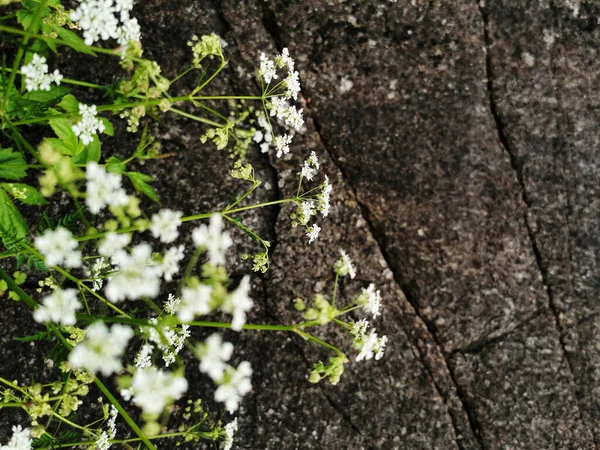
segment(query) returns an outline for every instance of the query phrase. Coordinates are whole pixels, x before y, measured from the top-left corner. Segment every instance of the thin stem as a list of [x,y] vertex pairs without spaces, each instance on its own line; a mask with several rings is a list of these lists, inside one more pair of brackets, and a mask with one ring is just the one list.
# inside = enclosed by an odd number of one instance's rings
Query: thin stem
[[[11,388],[19,391],[24,394],[27,394],[25,390],[14,383],[11,382],[1,377],[0,378],[0,382],[4,383],[5,384]],[[0,408],[2,406],[4,406],[4,404],[0,404]]]
[[222,127],[225,125],[197,116],[193,115],[181,110],[172,107],[168,110],[170,111],[177,114],[190,119],[196,121],[217,127]]
[[339,274],[340,273],[336,271],[336,274],[334,284],[334,288],[332,296],[332,306],[335,307],[336,298],[338,289]]
[[343,352],[338,348],[314,336],[309,333],[299,330],[296,329],[295,332],[301,336],[316,343],[329,349],[342,356],[345,356]]

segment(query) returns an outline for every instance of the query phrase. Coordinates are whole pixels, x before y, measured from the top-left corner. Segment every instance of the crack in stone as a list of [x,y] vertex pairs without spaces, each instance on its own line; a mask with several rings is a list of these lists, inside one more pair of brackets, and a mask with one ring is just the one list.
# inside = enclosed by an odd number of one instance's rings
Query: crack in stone
[[[501,117],[494,93],[494,75],[491,52],[492,40],[489,30],[489,17],[484,4],[479,2],[478,6],[483,24],[485,59],[485,66],[487,82],[487,89],[491,114],[495,124],[498,138],[501,146],[509,157],[510,163],[520,186],[522,200],[525,207],[524,220],[537,268],[541,275],[547,298],[549,307],[553,315],[564,360],[571,376],[572,383],[577,394],[576,377],[566,348],[565,335],[560,319],[560,310],[554,299],[552,286],[549,280],[548,269],[544,263],[541,251],[531,221],[536,219],[530,217],[530,211],[532,207],[532,202],[528,196],[523,172],[524,170],[522,162],[511,148]],[[585,425],[580,403],[578,409],[580,422]],[[556,10],[553,8],[555,16]]]

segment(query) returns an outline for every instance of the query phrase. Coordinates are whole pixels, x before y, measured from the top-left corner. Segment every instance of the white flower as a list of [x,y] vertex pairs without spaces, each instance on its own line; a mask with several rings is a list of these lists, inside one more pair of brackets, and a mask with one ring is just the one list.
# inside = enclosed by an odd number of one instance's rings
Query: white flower
[[289,104],[285,98],[281,97],[273,97],[269,99],[271,103],[268,107],[269,109],[269,113],[271,117],[276,116],[278,120],[284,120],[288,109],[289,108]]
[[249,361],[242,361],[236,370],[232,367],[227,367],[222,380],[214,395],[215,401],[224,402],[228,411],[232,413],[238,409],[241,398],[251,390],[250,378],[252,371]]
[[0,450],[31,450],[32,442],[30,435],[30,428],[22,429],[21,425],[17,425],[12,427],[13,434],[9,442],[5,445],[0,446]]
[[103,276],[107,273],[112,271],[112,265],[103,257],[99,257],[94,261],[92,265],[85,270],[86,276],[90,278],[93,284],[91,289],[95,292],[99,291],[102,287],[104,281]]
[[228,365],[224,364],[229,360],[232,355],[234,347],[230,342],[223,342],[220,334],[214,333],[206,339],[206,340],[203,344],[199,344],[197,348],[197,354],[201,361],[199,368],[201,372],[208,374],[214,381],[219,381],[223,376],[225,369]]
[[172,247],[168,249],[157,266],[166,281],[171,281],[173,277],[179,270],[179,263],[184,257],[184,251],[185,247],[181,245],[177,247]]
[[249,297],[250,285],[250,276],[244,276],[237,289],[227,297],[221,307],[222,311],[233,315],[232,328],[235,331],[240,331],[245,323],[246,321],[246,317],[245,313],[251,309],[253,305],[253,300]]
[[112,445],[109,441],[115,438],[116,434],[116,426],[115,424],[118,413],[117,408],[113,405],[109,405],[111,406],[110,413],[110,417],[107,424],[108,431],[102,431],[101,436],[97,439],[95,443],[97,450],[108,450]]
[[208,226],[204,224],[194,230],[192,236],[193,241],[196,246],[206,248],[208,252],[209,260],[210,264],[215,265],[221,265],[225,264],[225,255],[226,251],[233,243],[228,232],[222,232],[222,218],[220,214],[213,214],[210,219],[210,222]]
[[133,235],[125,233],[119,234],[121,233],[107,232],[104,238],[98,246],[98,251],[100,255],[107,257],[111,257],[124,249],[131,241]]
[[318,170],[320,166],[316,152],[312,151],[309,157],[304,162],[302,169],[301,176],[305,178],[309,181],[312,181]]
[[280,56],[276,57],[276,63],[278,68],[283,68],[287,67],[288,71],[292,72],[294,69],[295,64],[293,59],[289,56],[289,51],[287,47],[282,49],[282,52]]
[[188,322],[193,320],[196,315],[206,315],[212,311],[211,300],[212,288],[213,287],[201,284],[193,288],[187,287],[182,288],[182,298],[177,315],[178,319],[183,322]]
[[74,325],[76,322],[75,311],[80,309],[82,305],[78,300],[78,291],[75,289],[56,289],[53,293],[45,297],[41,306],[34,311],[33,316],[38,323],[50,321],[67,325]]
[[230,450],[232,446],[233,442],[233,437],[236,431],[238,431],[238,427],[237,418],[234,419],[234,420],[226,425],[224,430],[225,432],[225,436],[223,442],[221,442],[221,450]]
[[375,290],[374,284],[370,284],[367,289],[362,288],[362,293],[357,297],[356,301],[358,305],[362,306],[367,313],[372,314],[374,319],[381,314],[380,312],[381,302],[382,298],[379,290]]
[[371,330],[370,334],[364,337],[363,340],[361,350],[359,354],[356,358],[356,361],[368,360],[373,358],[374,355],[376,360],[378,360],[383,356],[388,339],[385,335],[379,338],[375,330]]
[[263,132],[260,130],[256,130],[254,135],[253,137],[253,141],[257,143],[260,143],[263,139]]
[[144,296],[154,298],[159,294],[161,270],[151,261],[152,249],[148,244],[143,243],[136,246],[132,249],[130,254],[123,250],[117,252],[112,259],[113,264],[118,265],[118,270],[109,282],[105,290],[106,296],[111,302],[117,302],[126,298],[134,300]]
[[163,332],[168,343],[168,347],[161,347],[164,353],[163,355],[163,359],[167,368],[171,363],[175,362],[176,356],[183,348],[186,340],[191,334],[189,331],[190,326],[185,324],[178,328],[173,329],[166,326]]
[[304,123],[303,114],[303,109],[297,110],[294,106],[290,106],[287,110],[284,118],[284,122],[286,126],[291,127],[299,131],[302,127]]
[[81,252],[77,250],[78,243],[73,237],[70,231],[62,227],[58,227],[54,230],[48,230],[41,236],[35,237],[35,246],[44,257],[45,261],[48,266],[63,265],[69,267],[80,267],[82,263],[82,257]]
[[332,186],[329,182],[329,178],[325,175],[325,182],[323,183],[323,187],[321,193],[317,195],[318,201],[318,210],[322,213],[323,217],[327,217],[329,213],[330,209],[330,197],[332,190]]
[[264,80],[266,85],[270,84],[271,80],[278,78],[274,62],[266,57],[265,53],[261,53],[260,59],[260,63],[259,74]]
[[119,36],[118,18],[113,14],[116,10],[113,4],[113,0],[84,0],[79,5],[77,9],[71,13],[70,18],[72,21],[77,22],[80,28],[84,30],[83,34],[86,45],[91,45],[101,39],[104,40],[111,38],[117,39]]
[[119,36],[116,41],[121,45],[126,46],[130,42],[139,42],[141,39],[141,29],[138,22],[136,18],[130,18],[125,21],[122,25],[119,30]]
[[134,334],[130,327],[120,324],[116,324],[109,330],[103,322],[96,322],[87,329],[85,336],[85,340],[78,344],[71,352],[69,356],[69,361],[74,368],[82,368],[93,373],[101,372],[105,377],[122,369],[121,358],[126,348],[128,342]]
[[301,225],[307,225],[313,215],[315,215],[315,206],[314,201],[308,200],[301,203],[299,210],[299,214],[298,219]]
[[317,224],[313,224],[313,226],[308,228],[307,231],[307,235],[309,238],[309,244],[315,241],[318,237],[321,230],[321,229]]
[[356,272],[352,262],[344,250],[340,250],[340,257],[335,264],[334,269],[339,276],[344,276],[349,275],[351,279],[354,279],[356,275]]
[[364,338],[366,331],[369,326],[367,319],[363,319],[359,321],[354,323],[350,332],[356,340],[360,340]]
[[297,99],[297,96],[301,89],[300,84],[299,77],[299,73],[296,71],[290,71],[284,82],[287,88],[285,94],[288,98],[292,98]]
[[178,311],[181,300],[180,298],[176,298],[173,294],[169,294],[167,302],[165,302],[164,310],[170,315],[174,315]]
[[89,106],[84,104],[79,103],[79,113],[81,117],[80,121],[72,127],[73,132],[79,137],[84,145],[88,145],[93,139],[92,135],[103,132],[105,129],[104,124],[100,120],[96,118],[96,106],[94,105]]
[[182,213],[178,211],[173,211],[169,209],[163,209],[152,216],[151,223],[149,228],[154,238],[160,238],[160,241],[164,243],[170,243],[177,239],[179,233],[178,233],[177,229],[181,224]]
[[56,69],[53,74],[48,74],[48,66],[46,63],[46,58],[42,57],[37,54],[34,54],[31,62],[29,64],[21,66],[21,73],[25,78],[25,82],[27,91],[43,90],[48,91],[50,90],[50,84],[54,82],[55,84],[59,85],[63,77]]
[[173,401],[178,399],[187,391],[188,383],[184,377],[171,373],[158,370],[154,368],[148,368],[146,369],[138,369],[133,378],[130,390],[133,397],[132,401],[146,413],[153,414],[160,414],[164,409],[166,405]]
[[95,162],[89,162],[86,167],[87,191],[86,203],[90,211],[94,214],[98,214],[101,210],[107,206],[112,206],[116,207],[128,204],[128,197],[121,185],[122,179],[121,175],[107,172],[106,169]]
[[144,368],[152,366],[151,358],[154,347],[153,345],[146,343],[142,347],[138,353],[134,361],[135,366],[139,368]]
[[134,0],[115,0],[115,11],[121,13],[121,21],[124,22],[128,20],[129,19],[129,15],[133,8],[134,2]]
[[292,135],[281,135],[279,136],[275,136],[274,140],[274,144],[277,152],[277,157],[280,158],[283,154],[287,154],[290,150],[289,145],[292,140]]

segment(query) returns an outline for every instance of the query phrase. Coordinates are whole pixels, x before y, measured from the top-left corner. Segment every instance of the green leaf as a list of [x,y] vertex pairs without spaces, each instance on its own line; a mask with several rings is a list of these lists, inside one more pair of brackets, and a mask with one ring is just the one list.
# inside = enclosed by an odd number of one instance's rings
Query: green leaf
[[69,46],[82,53],[88,54],[94,56],[97,54],[89,48],[85,43],[78,35],[71,31],[54,25],[52,26],[53,30],[57,33],[60,38],[66,42]]
[[111,156],[106,162],[105,169],[109,172],[114,173],[121,174],[125,173],[125,170],[126,166],[121,158],[115,156]]
[[12,151],[12,149],[0,149],[0,178],[3,178],[11,180],[18,180],[22,178],[26,175],[27,165],[21,153]]
[[66,112],[77,113],[79,112],[79,102],[73,95],[69,94],[65,95],[57,106],[61,108]]
[[42,196],[37,189],[29,185],[22,183],[2,183],[1,185],[6,191],[10,195],[21,202],[28,205],[44,205],[48,203]]
[[32,335],[30,335],[22,337],[14,337],[13,339],[18,341],[23,342],[37,341],[46,339],[49,335],[50,334],[46,331],[42,331]]
[[62,154],[67,155],[71,155],[72,149],[66,146],[60,139],[54,138],[48,138],[43,141],[45,141],[51,145],[54,149]]
[[151,199],[157,203],[160,203],[157,195],[153,188],[147,183],[155,181],[151,176],[141,173],[137,172],[126,172],[126,174],[131,181],[135,189],[139,192],[147,196]]
[[4,190],[0,190],[0,225],[6,232],[8,234],[18,239],[25,237],[28,231],[27,225],[24,218],[5,192]]
[[76,164],[86,164],[91,161],[99,162],[101,155],[101,143],[97,135],[95,135],[91,143],[86,146],[82,152],[77,155],[73,157],[72,161]]
[[[62,143],[63,144],[62,149],[56,148],[63,153],[69,155],[76,155],[82,151],[83,151],[84,145],[79,140],[72,129],[72,124],[70,120],[62,118],[55,118],[48,121],[50,125]],[[61,147],[59,144],[58,147]]]
[[114,128],[112,124],[108,119],[103,117],[99,117],[100,121],[104,124],[105,129],[103,133],[109,136],[114,136]]
[[26,95],[26,100],[31,100],[42,103],[51,103],[64,96],[71,91],[67,87],[63,86],[52,85],[50,91],[33,91]]

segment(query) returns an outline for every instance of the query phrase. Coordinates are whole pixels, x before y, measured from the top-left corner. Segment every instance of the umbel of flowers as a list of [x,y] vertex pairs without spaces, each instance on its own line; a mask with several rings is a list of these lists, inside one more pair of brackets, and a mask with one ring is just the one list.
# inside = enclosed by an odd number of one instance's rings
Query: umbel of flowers
[[[251,196],[261,183],[245,156],[247,152],[273,152],[278,159],[291,151],[294,134],[303,132],[303,110],[295,104],[300,98],[299,74],[287,48],[273,58],[261,53],[257,66],[257,96],[205,96],[203,91],[225,66],[220,37],[213,35],[191,38],[191,65],[172,79],[164,78],[156,61],[142,59],[139,24],[133,16],[133,0],[81,0],[73,11],[68,11],[56,0],[24,3],[15,16],[35,44],[16,54],[12,70],[0,71],[0,84],[7,92],[0,104],[0,118],[14,148],[0,149],[0,175],[11,182],[0,184],[0,214],[11,219],[0,227],[0,239],[17,266],[12,275],[0,268],[0,294],[27,304],[40,331],[27,340],[50,339],[57,345],[48,360],[56,375],[54,383],[21,385],[0,375],[0,408],[22,408],[30,420],[14,425],[11,435],[0,450],[82,447],[105,450],[127,443],[139,449],[174,448],[183,442],[217,441],[221,449],[230,450],[239,426],[236,415],[253,388],[251,362],[243,360],[218,329],[228,329],[238,333],[272,332],[297,334],[330,354],[326,363],[316,361],[308,378],[313,384],[325,378],[336,385],[350,359],[341,349],[319,337],[321,326],[341,327],[355,353],[354,362],[382,358],[388,338],[376,332],[372,322],[381,316],[382,295],[373,284],[364,285],[356,298],[340,298],[338,284],[354,280],[357,271],[348,253],[342,250],[332,269],[333,293],[317,293],[311,302],[296,299],[294,306],[300,313],[294,324],[247,323],[254,307],[251,275],[231,279],[225,268],[237,249],[229,229],[238,227],[260,247],[254,255],[241,254],[253,271],[268,271],[270,245],[244,221],[244,212],[275,204],[293,204],[290,226],[302,228],[306,237],[303,245],[315,245],[321,230],[315,219],[329,217],[333,187],[320,165],[318,155],[313,151],[298,170],[298,188],[295,196],[254,204]],[[159,203],[150,175],[135,171],[137,162],[162,158],[160,146],[142,125],[147,118],[169,113],[205,123],[208,129],[199,139],[232,152],[231,178],[250,186],[216,209],[189,214],[166,207],[150,212],[141,210],[141,195]],[[64,45],[85,53],[104,53],[118,57],[126,74],[115,86],[100,86],[92,80],[70,80],[57,69],[50,73],[47,57]],[[139,133],[139,143],[131,155],[121,156],[102,143],[102,135],[114,135],[110,117],[126,118],[128,132]],[[61,201],[57,192],[69,199],[74,208],[61,218],[47,216],[34,228],[28,227],[18,205],[45,205]],[[205,409],[201,399],[187,398],[190,372],[197,371],[214,385],[212,399],[224,409],[216,414]],[[101,392],[94,422],[81,424],[77,411],[89,395],[91,383]],[[195,70],[202,74],[195,88],[182,97],[169,92],[172,83]],[[81,85],[108,94],[109,103],[98,105],[79,102],[75,88]],[[240,107],[228,117],[208,106],[208,101],[239,102]],[[26,290],[27,271],[35,270],[42,279],[35,293]],[[24,127],[39,127],[42,142],[29,142],[20,131]],[[122,405],[127,403],[142,412],[139,424]],[[184,101],[197,108],[191,114],[176,107]],[[104,381],[112,377],[119,388],[113,394]],[[41,189],[24,182],[37,176]],[[98,43],[119,46],[116,50],[93,46]],[[197,328],[211,328],[200,340]],[[119,436],[119,429],[128,429],[127,435]],[[190,355],[198,362],[186,365]],[[15,82],[20,74],[22,88]],[[178,408],[182,415],[172,418]]]

